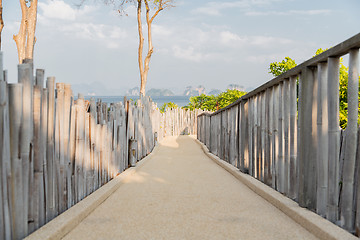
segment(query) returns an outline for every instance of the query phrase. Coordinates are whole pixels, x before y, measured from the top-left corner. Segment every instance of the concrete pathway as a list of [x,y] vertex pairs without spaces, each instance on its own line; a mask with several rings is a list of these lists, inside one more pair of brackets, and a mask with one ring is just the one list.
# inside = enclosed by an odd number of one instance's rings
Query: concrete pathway
[[165,138],[155,156],[146,161],[138,171],[126,179],[123,185],[68,234],[62,239],[132,239],[136,240],[151,239],[261,239],[316,239],[313,235],[265,200],[256,194],[234,177],[207,157],[192,137],[186,136]]

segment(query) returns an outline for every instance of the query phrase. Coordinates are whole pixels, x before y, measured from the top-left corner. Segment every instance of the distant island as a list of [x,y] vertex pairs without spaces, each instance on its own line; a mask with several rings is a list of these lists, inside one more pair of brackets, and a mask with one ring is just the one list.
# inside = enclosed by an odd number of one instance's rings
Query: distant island
[[174,94],[171,90],[167,89],[155,89],[153,88],[149,90],[146,93],[146,95],[153,97],[156,96],[174,96]]
[[[179,94],[173,94],[175,93],[168,89],[164,89],[152,88],[146,91],[146,95],[153,97],[170,96],[200,96],[201,94],[216,95],[217,95],[224,91],[217,89],[211,89],[208,93],[203,85],[200,85],[196,87],[191,86],[187,86],[183,92]],[[140,92],[140,91],[139,87],[135,87],[127,90],[125,94],[127,96],[139,96]],[[237,84],[229,84],[226,89],[234,90],[245,91],[245,87]]]

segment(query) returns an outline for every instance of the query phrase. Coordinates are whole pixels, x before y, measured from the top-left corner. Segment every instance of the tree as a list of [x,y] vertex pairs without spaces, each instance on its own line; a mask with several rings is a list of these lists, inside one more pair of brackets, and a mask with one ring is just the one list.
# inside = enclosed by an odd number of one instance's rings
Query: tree
[[0,0],[0,51],[1,49],[1,36],[4,25],[4,23],[2,15],[3,9],[2,4],[2,0]]
[[246,94],[246,92],[244,92],[237,90],[233,90],[227,89],[226,91],[221,93],[217,95],[210,95],[202,94],[199,96],[195,96],[190,98],[190,100],[189,104],[183,107],[183,108],[191,110],[198,109],[200,109],[210,111],[216,111],[227,106]]
[[33,59],[34,48],[36,40],[35,35],[37,16],[37,6],[38,0],[20,0],[20,3],[22,15],[19,32],[19,34],[12,36],[16,43],[18,54],[19,63],[21,64],[26,59]]
[[269,72],[270,73],[271,73],[276,77],[287,71],[296,66],[295,60],[294,60],[289,57],[285,57],[285,59],[280,62],[276,62],[270,63]]
[[[152,24],[155,18],[160,12],[166,8],[172,7],[172,0],[155,0],[151,1],[145,0],[137,0],[137,18],[138,26],[139,42],[138,59],[140,75],[141,82],[140,85],[140,94],[145,96],[145,90],[149,68],[149,64],[151,59],[151,57],[154,51],[152,41]],[[142,26],[141,13],[142,4],[144,1],[146,12],[147,35],[148,45],[148,51],[146,56],[143,61],[143,51],[144,39]],[[155,10],[154,14],[150,17],[150,4],[152,4]]]
[[178,108],[178,105],[172,102],[167,102],[169,103],[164,103],[160,108],[160,112],[163,113],[167,110],[169,109],[173,109]]
[[[138,61],[140,76],[140,95],[145,95],[145,91],[150,62],[152,55],[154,51],[152,40],[152,24],[154,20],[162,10],[173,7],[173,0],[119,0],[120,3],[117,11],[121,14],[125,13],[127,15],[124,10],[126,4],[135,3],[137,10],[137,19],[139,40],[138,55]],[[145,10],[146,16],[148,48],[147,55],[143,59],[144,37],[142,25],[142,8],[145,4]],[[115,5],[116,0],[102,0],[106,4],[111,4]],[[79,4],[77,4],[78,7],[82,6],[86,0],[81,0]],[[151,10],[152,8],[155,12],[151,16]]]

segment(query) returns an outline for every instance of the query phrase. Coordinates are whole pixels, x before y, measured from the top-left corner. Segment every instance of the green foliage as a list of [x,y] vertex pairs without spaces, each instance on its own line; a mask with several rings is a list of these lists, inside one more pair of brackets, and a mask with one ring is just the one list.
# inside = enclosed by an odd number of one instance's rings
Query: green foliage
[[172,102],[167,102],[169,103],[164,103],[160,108],[160,112],[163,113],[167,110],[169,109],[173,109],[178,108],[178,105]]
[[312,57],[314,57],[328,50],[328,48],[326,49],[319,48],[319,50],[318,48],[314,56]]
[[[344,66],[342,57],[340,60],[339,79],[339,123],[341,128],[345,129],[347,125],[348,105],[347,97],[348,81],[348,68]],[[295,61],[288,57],[287,57],[281,62],[275,62],[270,64],[270,71],[275,77],[280,75],[290,69],[296,66]],[[329,49],[318,48],[314,56],[318,55]],[[360,124],[360,105],[359,108],[359,116],[358,121]],[[360,92],[360,86],[359,88],[359,94]],[[359,80],[360,82],[360,77]]]
[[246,94],[246,92],[244,92],[236,90],[231,90],[227,89],[226,91],[221,93],[217,95],[210,95],[202,94],[199,96],[195,96],[190,98],[190,100],[189,104],[183,107],[183,108],[191,110],[198,109],[200,109],[210,111],[215,111],[220,109],[221,108],[225,107],[235,101],[242,96]]
[[294,60],[289,57],[285,57],[285,59],[280,62],[276,62],[270,63],[269,72],[270,73],[271,73],[276,77],[287,71],[296,66],[295,60]]

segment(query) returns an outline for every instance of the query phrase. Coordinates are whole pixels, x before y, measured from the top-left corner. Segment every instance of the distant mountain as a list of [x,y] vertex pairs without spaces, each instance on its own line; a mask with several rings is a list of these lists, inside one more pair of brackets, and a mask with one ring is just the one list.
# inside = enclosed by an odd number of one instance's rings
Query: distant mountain
[[71,88],[72,88],[74,96],[77,96],[79,92],[80,93],[86,96],[98,96],[121,95],[124,93],[123,92],[115,87],[116,88],[109,88],[105,85],[99,82],[92,82],[90,83],[82,83],[72,84]]
[[146,95],[151,96],[174,96],[174,94],[171,90],[167,89],[155,89],[153,88],[149,90],[146,93]]
[[209,95],[217,95],[221,93],[221,90],[216,89],[212,89],[208,94]]
[[198,96],[202,94],[203,94],[207,93],[205,91],[205,87],[201,85],[200,85],[196,88],[195,88],[191,86],[186,87],[186,88],[183,94],[185,96]]
[[133,87],[135,88],[128,89],[125,94],[127,96],[138,96],[140,95],[140,91],[139,87]]
[[236,84],[229,84],[227,88],[228,89],[232,90],[245,91],[245,90],[244,86],[243,86]]

